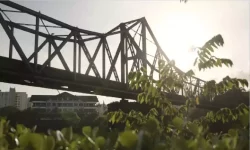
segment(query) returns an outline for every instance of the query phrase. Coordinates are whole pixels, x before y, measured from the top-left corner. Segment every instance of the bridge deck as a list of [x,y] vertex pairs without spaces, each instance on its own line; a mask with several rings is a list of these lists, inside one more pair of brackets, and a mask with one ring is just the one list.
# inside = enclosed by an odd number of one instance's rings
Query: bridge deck
[[[75,92],[93,94],[105,96],[129,99],[136,100],[139,91],[135,91],[129,90],[128,86],[122,83],[114,81],[109,81],[91,76],[80,74],[76,74],[63,70],[50,67],[46,67],[43,72],[44,73],[38,74],[39,73],[34,74],[30,73],[23,62],[19,60],[10,59],[5,57],[0,57],[0,82],[18,84],[45,88],[54,89],[58,89]],[[167,97],[171,99],[171,102],[175,105],[181,105],[185,104],[185,97],[180,95],[167,94]],[[200,108],[211,109],[217,109],[221,106],[206,105],[202,105],[196,106]],[[35,64],[31,63],[29,64],[32,66]],[[42,66],[38,65],[38,68]],[[68,88],[64,88],[65,85]]]

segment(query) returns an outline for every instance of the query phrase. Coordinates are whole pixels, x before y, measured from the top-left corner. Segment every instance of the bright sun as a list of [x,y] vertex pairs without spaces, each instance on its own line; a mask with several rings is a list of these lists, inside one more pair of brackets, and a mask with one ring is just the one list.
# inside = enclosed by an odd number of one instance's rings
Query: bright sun
[[192,67],[194,60],[196,56],[196,52],[191,51],[192,46],[199,46],[203,41],[200,39],[204,39],[204,33],[205,31],[203,26],[197,17],[193,14],[185,12],[181,12],[177,13],[176,12],[168,14],[167,13],[167,18],[163,20],[164,32],[157,32],[160,33],[159,37],[161,41],[166,41],[164,42],[160,42],[160,44],[168,57],[173,60],[175,60],[176,64],[181,70],[186,71]]

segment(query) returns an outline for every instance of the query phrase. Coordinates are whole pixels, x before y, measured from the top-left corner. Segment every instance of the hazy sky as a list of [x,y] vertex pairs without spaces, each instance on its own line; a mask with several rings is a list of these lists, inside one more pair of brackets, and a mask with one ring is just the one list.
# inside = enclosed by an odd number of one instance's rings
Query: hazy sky
[[[202,46],[207,40],[220,33],[224,39],[225,45],[217,51],[216,56],[230,58],[234,63],[233,68],[214,69],[204,72],[196,72],[197,76],[205,80],[214,79],[218,80],[227,75],[234,77],[249,79],[249,54],[250,28],[249,24],[250,14],[249,9],[250,5],[248,0],[199,0],[190,0],[185,4],[175,0],[170,1],[164,0],[159,1],[133,0],[128,1],[122,0],[117,1],[97,0],[82,1],[78,0],[57,0],[45,1],[41,0],[31,1],[14,1],[17,3],[59,20],[77,27],[102,33],[106,32],[120,23],[139,18],[145,17],[152,29],[159,43],[169,58],[175,60],[178,67],[184,71],[188,70],[192,65],[197,53],[188,51],[191,46]],[[0,90],[6,91],[11,87],[15,87],[17,91],[27,92],[29,96],[33,94],[57,94],[57,90],[52,90],[2,83],[0,83]],[[0,48],[8,44],[5,33],[0,28]],[[108,103],[114,100],[119,100],[114,98],[109,98],[102,96],[98,96],[99,100]],[[5,56],[9,53],[1,48],[0,55]],[[34,48],[33,44],[25,43],[23,47]],[[21,17],[13,14],[10,16],[22,21]],[[70,60],[70,58],[64,58]]]

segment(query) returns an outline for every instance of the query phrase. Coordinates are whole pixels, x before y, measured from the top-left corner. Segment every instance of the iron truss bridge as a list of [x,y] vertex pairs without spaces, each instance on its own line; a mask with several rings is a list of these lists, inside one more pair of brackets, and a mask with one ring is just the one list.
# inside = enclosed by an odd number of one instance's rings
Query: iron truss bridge
[[[78,28],[52,18],[41,13],[32,10],[10,1],[0,1],[0,21],[2,28],[0,28],[1,37],[0,66],[0,81],[3,82],[54,89],[59,89],[77,92],[93,94],[95,90],[100,95],[115,97],[126,99],[136,99],[138,91],[133,91],[128,88],[128,74],[132,71],[137,71],[142,67],[147,68],[148,74],[155,77],[159,76],[158,65],[159,57],[169,62],[169,59],[160,46],[148,23],[145,18],[142,18],[122,23],[106,33],[100,33]],[[195,93],[199,93],[205,81],[192,76],[189,82],[185,83],[185,88],[189,88]],[[178,102],[185,94],[182,90],[173,103],[184,103],[184,101]],[[182,72],[180,69],[176,68],[176,71]]]

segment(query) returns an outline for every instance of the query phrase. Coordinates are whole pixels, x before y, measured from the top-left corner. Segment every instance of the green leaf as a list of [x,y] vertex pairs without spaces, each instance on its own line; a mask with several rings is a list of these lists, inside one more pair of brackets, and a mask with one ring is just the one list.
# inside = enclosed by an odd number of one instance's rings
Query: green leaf
[[185,73],[187,77],[188,76],[193,76],[194,74],[193,70],[189,70],[189,71]]
[[24,135],[19,135],[21,136],[17,139],[19,140],[19,145],[22,147],[26,147],[29,143],[29,139],[28,134],[22,134]]
[[136,145],[138,138],[137,140],[137,136],[134,132],[130,131],[125,131],[121,133],[118,139],[118,140],[123,147],[130,148],[134,147]]
[[[209,50],[205,49],[203,49],[203,50],[206,56],[207,53],[210,57],[211,54]],[[217,48],[216,46],[215,48]],[[212,44],[212,46],[213,46],[213,45]],[[208,57],[208,59],[209,59],[209,58]]]
[[238,80],[243,87],[245,86],[248,87],[248,81],[245,79],[238,79]]
[[149,94],[147,94],[145,98],[144,96],[145,100],[143,100],[147,103],[148,103],[150,99],[149,98]]
[[[199,59],[203,61],[202,62],[207,62],[207,60],[202,56],[198,57],[201,58]],[[206,63],[202,63],[204,64]]]
[[129,73],[129,80],[134,80],[136,76],[136,72],[133,72]]
[[4,135],[3,133],[4,131],[4,125],[6,122],[6,120],[5,119],[1,119],[0,122],[0,137],[1,139]]
[[156,93],[156,90],[153,86],[151,90],[152,90],[152,97],[155,97]]
[[199,105],[200,104],[199,97],[196,97],[196,105]]
[[23,137],[22,135],[19,139],[21,148],[22,147],[27,147],[25,146],[29,145],[35,150],[43,150],[44,148],[44,139],[42,135],[35,133],[29,133],[25,134]]
[[109,120],[113,125],[116,121],[116,113],[112,114],[112,116],[110,120]]
[[23,126],[25,125],[17,124],[16,127],[17,131],[16,129],[17,133],[17,134],[21,134],[28,133],[28,129],[25,127]]
[[184,125],[183,119],[179,118],[180,117],[175,117],[172,121],[173,124],[177,129],[181,130],[183,127],[183,123]]
[[61,131],[67,141],[70,142],[72,140],[73,134],[72,127],[68,127],[70,128],[63,128],[62,131]]
[[136,75],[136,81],[139,81],[141,77],[142,74],[139,72],[137,72]]
[[92,130],[93,129],[89,126],[86,126],[82,128],[82,133],[88,136],[91,136]]
[[155,108],[151,108],[153,109],[150,109],[149,113],[155,116],[158,116],[158,112]]
[[159,121],[154,117],[149,117],[149,118],[144,125],[144,128],[150,133],[157,132],[158,131],[160,127],[159,126]]
[[245,127],[249,125],[249,114],[247,113],[244,114],[239,116],[240,121],[243,126]]
[[96,145],[100,148],[102,148],[100,149],[104,148],[105,144],[105,138],[101,136],[98,136],[95,140]]
[[215,36],[204,44],[204,46],[200,49],[208,49],[213,52],[213,50],[212,46],[214,46],[216,48],[218,47],[216,46],[215,45],[215,44],[219,46],[223,46],[224,45],[224,41],[221,35],[219,34]]
[[222,67],[222,63],[220,59],[217,59],[216,64],[221,67]]
[[55,146],[55,139],[51,136],[46,136],[45,139],[45,144],[44,144],[46,148],[46,150],[54,150]]

